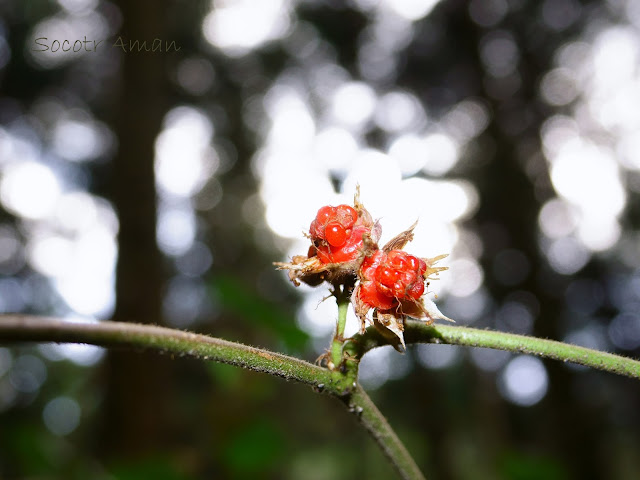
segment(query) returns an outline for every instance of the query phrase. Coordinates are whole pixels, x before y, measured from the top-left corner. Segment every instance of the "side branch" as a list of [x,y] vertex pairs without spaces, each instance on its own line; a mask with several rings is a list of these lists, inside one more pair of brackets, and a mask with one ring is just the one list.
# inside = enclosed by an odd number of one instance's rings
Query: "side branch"
[[130,347],[221,362],[260,372],[266,373],[316,387],[321,384],[330,390],[331,376],[329,371],[296,358],[204,335],[151,325],[107,321],[96,323],[85,323],[69,322],[58,319],[24,315],[0,315],[0,342],[38,342],[83,343],[106,347]]
[[[556,341],[502,332],[464,327],[444,325],[432,325],[428,326],[423,323],[414,321],[407,321],[405,328],[405,338],[407,343],[436,343],[498,349],[518,353],[529,354],[561,361],[573,363],[633,378],[640,379],[640,361],[618,355]],[[363,335],[354,335],[347,349],[351,354],[360,356],[375,347],[388,344],[387,340],[376,330],[370,326]]]

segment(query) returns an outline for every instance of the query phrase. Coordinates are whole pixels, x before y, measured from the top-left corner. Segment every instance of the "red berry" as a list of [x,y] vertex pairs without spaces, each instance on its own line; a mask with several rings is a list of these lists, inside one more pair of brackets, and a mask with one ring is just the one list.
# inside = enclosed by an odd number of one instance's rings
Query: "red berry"
[[398,305],[399,301],[406,300],[418,300],[424,292],[424,274],[426,270],[426,264],[423,260],[399,250],[393,250],[389,253],[379,250],[363,261],[360,272],[361,284],[358,293],[360,300],[371,307],[383,310],[388,310]]
[[352,229],[350,235],[341,246],[332,246],[331,244],[323,243],[316,247],[316,252],[318,257],[322,263],[339,263],[348,262],[357,259],[363,246],[363,234],[369,230],[365,227],[359,226]]
[[385,259],[387,255],[381,250],[376,250],[372,255],[365,258],[362,263],[360,271],[360,275],[363,281],[373,281],[376,270]]
[[352,228],[358,219],[358,215],[355,209],[347,205],[340,205],[336,207],[330,206],[321,207],[318,211],[316,217],[312,222],[310,226],[310,234],[313,239],[325,240],[334,246],[339,246],[343,244],[350,235]]
[[329,220],[335,216],[336,211],[335,207],[329,206],[324,206],[319,209],[316,216],[316,221],[321,225],[325,225]]
[[373,308],[377,308],[381,310],[390,310],[398,305],[398,301],[393,297],[385,295],[378,290],[374,282],[362,282],[358,290],[358,296],[364,303]]
[[313,239],[324,239],[325,226],[335,215],[335,207],[329,206],[324,206],[319,209],[317,213],[316,217],[312,222],[310,226],[310,234]]
[[[309,226],[309,236],[311,244],[306,257],[301,255],[294,256],[291,264],[278,264],[283,268],[290,270],[289,277],[297,286],[301,281],[313,286],[325,281],[335,284],[349,285],[358,273],[363,260],[374,253],[378,248],[377,244],[381,233],[380,225],[374,221],[369,213],[359,201],[359,195],[355,194],[353,207],[343,204],[336,206],[324,206],[319,209]],[[371,281],[368,287],[377,298],[372,301],[385,309],[397,304],[397,300],[378,291],[373,281],[373,272],[371,272]]]
[[339,247],[345,243],[351,231],[346,229],[338,221],[334,221],[327,224],[325,228],[325,238],[329,244],[335,247]]
[[386,255],[382,250],[378,250],[372,255],[365,258],[362,264],[360,272],[361,282],[360,286],[358,290],[358,295],[361,301],[372,308],[377,308],[383,310],[388,310],[397,306],[398,302],[392,295],[388,295],[379,288],[379,284],[374,281],[375,274],[382,262],[386,260]]
[[363,245],[363,234],[371,230],[371,225],[360,225],[358,213],[353,207],[343,204],[336,207],[330,206],[321,207],[318,211],[315,219],[311,222],[309,232],[314,245],[316,255],[322,263],[341,263],[355,260],[360,253]]
[[422,296],[424,292],[425,288],[425,286],[424,281],[420,281],[415,283],[411,286],[407,292],[407,296],[416,300]]
[[398,281],[400,277],[400,273],[398,270],[394,270],[386,266],[382,266],[377,270],[376,277],[378,281],[386,285],[391,285]]
[[325,245],[321,245],[317,247],[316,248],[316,254],[321,263],[325,264],[334,263],[330,248],[329,246]]
[[386,295],[391,296],[400,300],[417,300],[424,293],[424,274],[426,270],[426,263],[422,260],[403,251],[399,250],[391,250],[380,263],[373,276],[378,290]]
[[353,226],[356,222],[358,218],[358,215],[355,209],[347,205],[343,205],[336,206],[336,216],[338,220],[345,228],[349,228]]

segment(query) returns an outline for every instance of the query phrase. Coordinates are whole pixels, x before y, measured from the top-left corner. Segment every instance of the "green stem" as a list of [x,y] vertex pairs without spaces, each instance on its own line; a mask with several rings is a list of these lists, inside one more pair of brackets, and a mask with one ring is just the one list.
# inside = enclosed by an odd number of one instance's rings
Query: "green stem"
[[[0,315],[0,342],[40,342],[81,343],[107,347],[128,347],[181,356],[186,356],[225,363],[260,372],[269,374],[312,386],[316,392],[323,392],[342,401],[364,426],[404,479],[421,479],[419,471],[406,450],[383,416],[362,389],[354,381],[357,365],[348,367],[347,375],[325,369],[296,358],[212,337],[157,326],[118,322],[80,323],[63,321],[59,319],[24,315]],[[341,306],[341,317],[346,318],[347,306]]]
[[63,321],[59,319],[24,315],[0,315],[0,342],[38,342],[83,343],[106,347],[130,347],[226,363],[259,372],[270,374],[318,388],[330,387],[332,380],[330,371],[296,358],[208,336],[158,326],[109,321],[96,323],[82,323]]
[[350,412],[354,413],[365,428],[374,438],[401,477],[406,480],[425,480],[425,479],[414,460],[380,411],[377,408],[370,398],[359,385],[353,392],[349,399],[348,404]]
[[[351,359],[345,363],[345,374],[318,367],[302,360],[284,355],[207,336],[155,326],[116,322],[76,323],[47,318],[22,315],[0,315],[0,342],[56,342],[85,343],[108,347],[130,347],[199,358],[226,363],[306,384],[342,400],[359,419],[403,477],[407,479],[423,478],[407,451],[382,415],[354,379],[357,372],[357,361],[370,349],[387,344],[387,340],[373,327],[339,344],[341,358]],[[421,322],[407,321],[405,331],[406,343],[441,343],[498,349],[535,355],[579,364],[614,373],[640,379],[640,362],[629,358],[554,341],[500,332],[446,325],[428,326]],[[337,332],[341,337],[340,319],[346,319],[347,306],[338,300],[340,313]]]
[[348,310],[350,303],[350,296],[346,285],[341,291],[339,286],[335,286],[334,294],[338,307],[338,319],[336,325],[336,332],[333,338],[331,346],[331,362],[330,369],[338,369],[341,363],[343,358],[344,332],[346,324]]
[[[640,361],[618,355],[550,340],[502,332],[447,325],[429,325],[416,321],[407,321],[405,327],[405,343],[437,343],[498,349],[518,353],[529,354],[561,361],[587,366],[592,368],[630,377],[640,379]],[[371,349],[388,343],[386,339],[371,326],[363,335],[355,335],[345,348],[352,355],[361,356]]]

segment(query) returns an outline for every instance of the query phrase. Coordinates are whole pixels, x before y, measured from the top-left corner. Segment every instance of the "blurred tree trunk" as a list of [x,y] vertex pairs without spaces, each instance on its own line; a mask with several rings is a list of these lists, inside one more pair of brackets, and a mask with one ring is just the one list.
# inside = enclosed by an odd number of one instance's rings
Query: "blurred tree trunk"
[[[115,128],[119,143],[118,153],[113,163],[112,196],[119,218],[119,252],[116,277],[116,304],[114,320],[144,323],[161,323],[161,299],[164,277],[161,264],[162,258],[156,243],[156,195],[154,175],[154,141],[160,129],[163,116],[166,110],[167,92],[165,60],[167,54],[162,52],[139,52],[135,51],[121,52],[121,80],[118,103],[115,107]],[[112,457],[138,457],[151,452],[159,453],[170,438],[171,418],[169,411],[172,376],[171,360],[136,352],[110,351],[106,364],[107,387],[103,411],[104,431],[98,447]],[[129,40],[147,41],[148,46],[156,38],[167,39],[164,17],[167,10],[163,2],[158,3],[151,0],[139,0],[134,2],[119,1],[118,5],[122,13],[123,25],[119,35],[128,51]]]

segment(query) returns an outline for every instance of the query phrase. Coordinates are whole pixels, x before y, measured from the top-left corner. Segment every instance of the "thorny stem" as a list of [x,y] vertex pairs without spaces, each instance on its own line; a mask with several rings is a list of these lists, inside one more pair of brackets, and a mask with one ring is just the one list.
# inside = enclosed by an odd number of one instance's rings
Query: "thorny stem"
[[112,321],[91,323],[83,323],[64,321],[60,319],[25,315],[0,315],[0,342],[37,342],[82,343],[106,347],[126,347],[153,351],[172,355],[192,357],[229,364],[299,382],[317,388],[322,385],[321,389],[329,386],[332,381],[330,372],[325,369],[296,358],[217,338],[164,327]]
[[[24,315],[0,315],[0,342],[45,342],[84,343],[107,347],[130,347],[221,362],[280,377],[312,386],[316,392],[323,392],[340,399],[359,420],[372,436],[403,478],[412,480],[423,478],[413,460],[383,416],[356,382],[358,360],[370,349],[389,343],[374,327],[341,342],[338,350],[345,365],[344,372],[328,370],[293,357],[211,337],[162,327],[117,322],[75,323],[49,318]],[[428,326],[421,322],[407,321],[405,328],[406,343],[441,343],[498,349],[519,353],[531,354],[558,360],[571,362],[614,373],[640,379],[640,361],[620,356],[554,341],[500,332],[445,325]],[[342,307],[339,318],[346,318],[347,307]]]
[[[384,417],[361,388],[355,382],[357,364],[346,361],[345,373],[325,369],[296,358],[212,337],[157,326],[118,322],[78,323],[52,318],[24,315],[0,315],[0,342],[38,342],[83,343],[106,347],[126,347],[154,351],[173,355],[186,356],[225,363],[277,376],[311,386],[317,393],[325,393],[341,400],[363,425],[403,478],[413,480],[423,479],[417,467],[401,442]],[[342,314],[346,318],[346,309]]]
[[359,385],[353,392],[349,400],[349,411],[355,414],[364,427],[376,441],[385,454],[397,471],[401,478],[408,480],[426,480],[414,460],[389,424],[384,416],[377,408],[370,398]]
[[[444,325],[429,325],[416,321],[407,321],[405,325],[405,337],[406,343],[437,343],[497,349],[516,353],[529,354],[551,359],[583,365],[588,367],[634,378],[640,379],[640,361],[618,355],[556,341],[502,332],[464,327]],[[363,335],[359,334],[352,336],[345,346],[345,351],[359,358],[373,348],[389,343],[375,328],[369,327]]]

